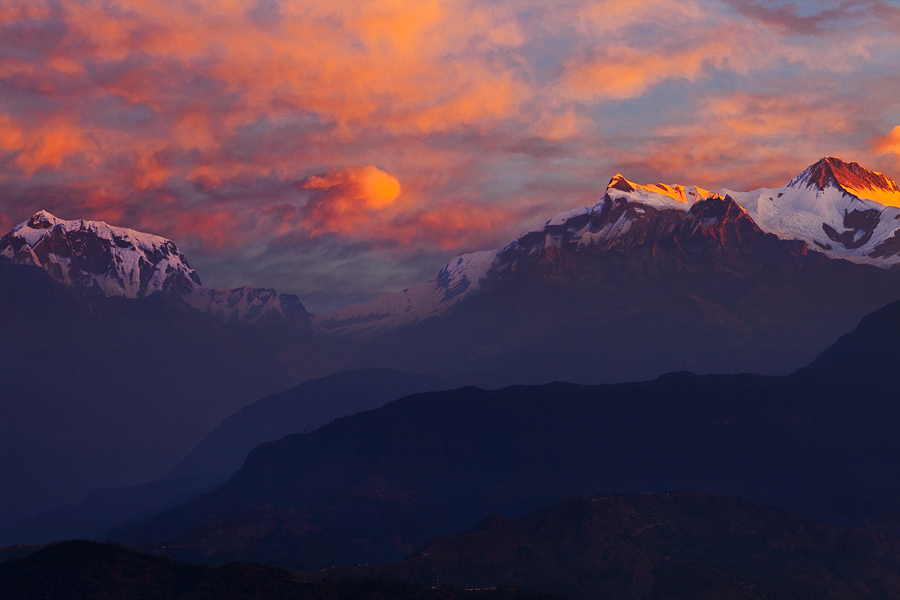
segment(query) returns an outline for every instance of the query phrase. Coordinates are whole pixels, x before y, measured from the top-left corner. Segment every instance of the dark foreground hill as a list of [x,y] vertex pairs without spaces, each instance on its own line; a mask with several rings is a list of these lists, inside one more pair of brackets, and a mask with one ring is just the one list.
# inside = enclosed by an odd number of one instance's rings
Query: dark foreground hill
[[132,600],[310,600],[551,600],[549,596],[512,590],[498,590],[490,592],[471,592],[447,589],[424,589],[415,584],[379,581],[303,582],[290,572],[260,565],[234,563],[215,568],[172,561],[168,559],[132,551],[116,545],[82,541],[70,541],[54,544],[17,561],[0,564],[0,597],[4,600],[114,600],[126,598]]
[[900,523],[900,481],[895,476],[900,468],[900,403],[893,369],[868,368],[858,349],[875,348],[886,365],[900,360],[900,347],[893,343],[900,319],[900,303],[895,303],[870,316],[858,330],[842,339],[818,362],[791,377],[701,376],[678,372],[644,383],[598,386],[555,384],[488,391],[471,388],[406,397],[377,410],[341,419],[307,435],[293,435],[256,448],[226,486],[113,535],[119,541],[152,546],[177,556],[199,560],[256,560],[309,570],[327,565],[397,560],[431,537],[465,530],[490,513],[518,516],[576,495],[606,495],[634,490],[701,489],[783,507],[810,518],[891,528]]
[[900,598],[900,539],[880,533],[807,521],[779,509],[696,492],[573,499],[515,520],[494,514],[467,533],[433,539],[403,561],[378,565],[327,569],[304,577],[323,579],[359,577],[413,581],[429,587],[436,582],[463,587],[514,585],[549,591],[577,600],[627,600],[715,598],[721,600],[756,598],[825,599]]

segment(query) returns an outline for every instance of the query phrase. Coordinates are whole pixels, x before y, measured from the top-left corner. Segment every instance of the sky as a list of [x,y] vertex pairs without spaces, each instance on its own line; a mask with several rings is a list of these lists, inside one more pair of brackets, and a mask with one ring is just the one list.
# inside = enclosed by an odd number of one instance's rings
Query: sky
[[303,0],[0,0],[0,230],[7,230],[43,208],[62,218],[99,220],[169,237],[182,249],[206,286],[262,286],[296,294],[316,314],[426,281],[457,254],[503,246],[529,225],[563,210],[597,203],[615,173],[641,183],[663,182],[742,190],[781,185],[823,156],[838,156],[900,179],[900,0],[807,1],[745,0]]

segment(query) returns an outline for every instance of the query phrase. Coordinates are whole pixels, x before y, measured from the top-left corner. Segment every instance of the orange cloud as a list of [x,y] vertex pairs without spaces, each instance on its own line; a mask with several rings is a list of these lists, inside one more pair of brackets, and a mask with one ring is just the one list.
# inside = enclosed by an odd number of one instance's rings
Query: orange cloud
[[4,131],[0,135],[0,146],[4,151],[16,153],[15,164],[23,170],[27,178],[40,169],[55,169],[61,167],[66,160],[72,158],[87,158],[93,161],[95,147],[84,132],[73,124],[59,118],[40,124],[37,128],[27,129],[7,118],[0,119],[0,126]]
[[384,209],[395,202],[401,193],[400,183],[394,176],[381,170],[374,166],[347,167],[308,177],[298,184],[300,188],[314,192],[306,207],[306,221],[310,231],[314,235],[328,232],[333,233],[351,234],[359,227],[366,224],[372,217],[373,213]]
[[788,98],[776,95],[741,93],[709,97],[697,105],[694,113],[684,123],[659,125],[653,132],[652,138],[642,145],[622,150],[617,157],[617,169],[627,173],[645,174],[653,179],[698,185],[711,189],[726,187],[737,190],[782,185],[804,168],[825,154],[860,156],[846,145],[834,146],[834,139],[844,140],[852,135],[856,126],[851,106],[830,102],[824,102],[814,93],[797,90]]
[[664,80],[680,78],[695,81],[702,73],[705,67],[721,67],[733,49],[723,40],[711,40],[699,47],[668,54],[654,54],[635,48],[625,47],[609,51],[602,59],[572,65],[566,78],[566,82],[571,92],[577,97],[596,97],[616,99],[625,99],[639,96],[652,86]]
[[872,147],[872,151],[878,154],[887,154],[891,153],[900,155],[900,125],[893,128],[889,134],[878,139]]

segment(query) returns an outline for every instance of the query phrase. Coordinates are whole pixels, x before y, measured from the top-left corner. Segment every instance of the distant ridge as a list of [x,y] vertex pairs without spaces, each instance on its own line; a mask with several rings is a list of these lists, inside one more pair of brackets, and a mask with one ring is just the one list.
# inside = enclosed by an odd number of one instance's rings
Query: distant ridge
[[[877,368],[900,360],[900,347],[894,342],[900,303],[893,303],[864,320],[859,328],[822,355],[824,361],[789,376],[667,374],[651,381],[590,387],[559,383],[487,391],[472,387],[407,397],[375,410],[342,419],[306,435],[292,435],[254,449],[240,470],[221,488],[145,521],[109,534],[116,540],[146,546],[184,559],[224,562],[238,558],[270,562],[309,571],[330,566],[398,560],[431,537],[463,531],[493,512],[515,517],[574,496],[618,494],[632,490],[696,489],[775,505],[813,519],[860,525],[883,531],[900,532],[900,483],[892,476],[900,466],[900,407],[896,404],[896,370]],[[859,348],[885,351],[873,370],[857,368]]]

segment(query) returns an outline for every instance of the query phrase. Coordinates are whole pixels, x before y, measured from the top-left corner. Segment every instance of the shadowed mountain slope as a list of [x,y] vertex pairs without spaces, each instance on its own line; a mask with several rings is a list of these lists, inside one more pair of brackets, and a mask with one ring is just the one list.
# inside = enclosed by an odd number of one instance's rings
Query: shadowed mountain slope
[[[900,271],[830,258],[799,240],[781,239],[760,229],[741,206],[729,197],[712,196],[694,203],[690,209],[648,206],[610,193],[591,213],[567,214],[496,252],[481,272],[447,273],[442,303],[428,299],[417,322],[401,321],[416,313],[415,298],[388,298],[316,317],[317,328],[337,334],[348,342],[349,364],[373,364],[466,377],[487,386],[562,380],[586,383],[621,382],[650,378],[667,371],[688,370],[703,373],[752,372],[783,375],[805,365],[867,314],[900,297]],[[477,287],[469,278],[479,277]]]

